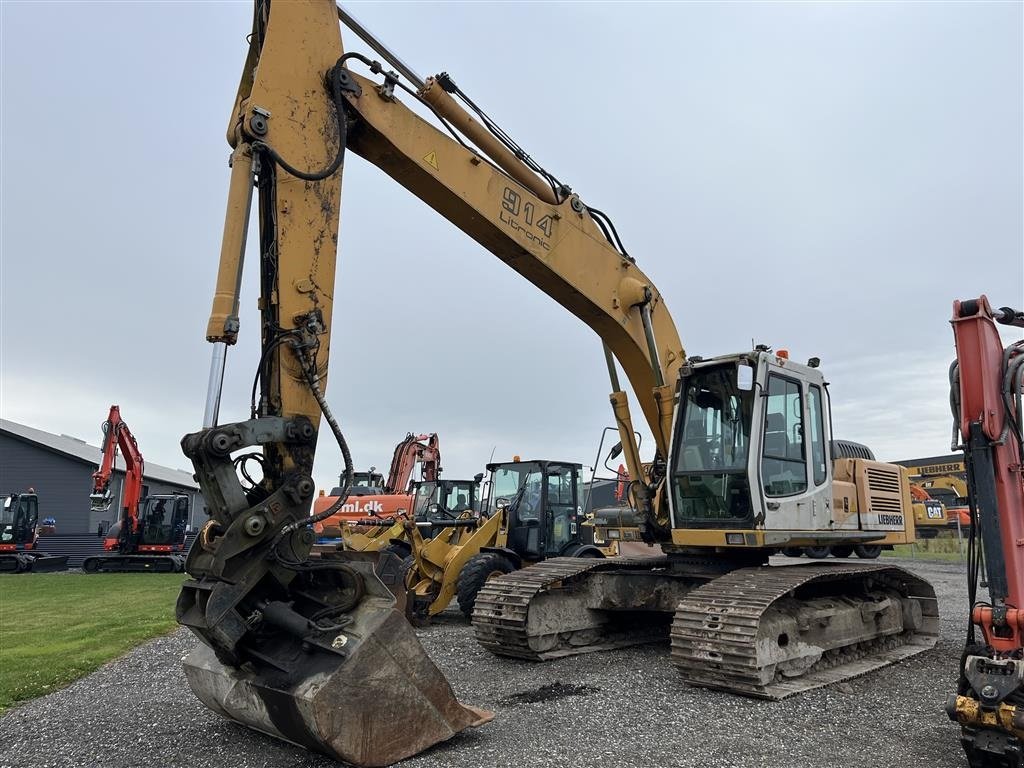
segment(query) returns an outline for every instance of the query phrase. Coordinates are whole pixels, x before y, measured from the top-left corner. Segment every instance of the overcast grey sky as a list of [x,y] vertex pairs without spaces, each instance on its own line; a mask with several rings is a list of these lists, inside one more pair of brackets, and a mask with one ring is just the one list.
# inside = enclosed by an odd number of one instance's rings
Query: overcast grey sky
[[[995,304],[1024,304],[1022,253],[1022,3],[572,3],[470,3],[350,3],[354,13],[422,74],[446,71],[539,161],[614,219],[627,247],[663,292],[690,354],[743,351],[754,340],[790,349],[795,359],[819,356],[832,388],[835,435],[866,442],[885,460],[944,453],[949,447],[946,369],[952,355],[951,300],[987,292]],[[0,2],[2,66],[2,215],[0,413],[5,418],[95,442],[110,403],[119,403],[149,461],[185,468],[177,440],[201,425],[209,354],[204,334],[218,257],[228,176],[225,131],[252,21],[250,3],[21,3]],[[607,377],[598,339],[586,327],[373,167],[352,156],[346,165],[329,397],[361,465],[387,466],[393,445],[408,431],[439,431],[448,477],[467,476],[514,453],[592,462],[600,429],[609,422]],[[243,290],[243,339],[230,353],[222,420],[244,418],[257,357],[256,276],[250,272]],[[315,475],[320,486],[331,486],[340,460],[331,440],[322,440]],[[369,51],[348,33],[347,49]]]

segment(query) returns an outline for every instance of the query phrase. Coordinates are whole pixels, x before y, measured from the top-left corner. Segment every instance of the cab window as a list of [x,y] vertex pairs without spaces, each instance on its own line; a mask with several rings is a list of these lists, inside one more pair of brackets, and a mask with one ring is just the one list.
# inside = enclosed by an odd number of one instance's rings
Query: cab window
[[809,389],[810,453],[812,468],[813,481],[816,486],[823,484],[827,478],[827,461],[824,437],[824,414],[822,404],[822,391],[817,385],[811,385]]
[[788,496],[803,492],[807,489],[807,476],[804,443],[803,406],[799,383],[771,373],[768,380],[761,469],[765,495],[771,497]]

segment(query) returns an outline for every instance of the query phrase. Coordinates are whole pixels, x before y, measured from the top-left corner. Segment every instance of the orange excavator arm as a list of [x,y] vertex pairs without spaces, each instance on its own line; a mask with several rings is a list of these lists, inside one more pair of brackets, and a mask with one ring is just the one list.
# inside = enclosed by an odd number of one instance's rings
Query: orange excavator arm
[[120,514],[128,532],[137,533],[140,525],[139,516],[139,504],[142,496],[144,469],[144,462],[135,437],[121,417],[119,405],[111,405],[107,420],[102,425],[103,436],[100,465],[93,475],[93,490],[90,496],[91,506],[94,511],[107,510],[112,502],[110,486],[119,450],[124,457],[126,467]]
[[[957,356],[950,373],[954,428],[954,448],[964,452],[971,526],[968,550],[968,591],[970,615],[957,692],[947,700],[947,714],[962,725],[961,741],[971,766],[1011,765],[1018,761],[1024,746],[1024,540],[1024,339],[1004,347],[996,324],[1024,328],[1024,312],[1005,307],[995,310],[984,295],[974,299],[954,302],[952,320]],[[980,598],[977,590],[983,568],[988,584],[988,601]]]
[[439,441],[436,433],[417,435],[409,432],[404,439],[396,446],[385,487],[385,494],[407,493],[417,463],[421,464],[422,480],[435,481],[441,472]]

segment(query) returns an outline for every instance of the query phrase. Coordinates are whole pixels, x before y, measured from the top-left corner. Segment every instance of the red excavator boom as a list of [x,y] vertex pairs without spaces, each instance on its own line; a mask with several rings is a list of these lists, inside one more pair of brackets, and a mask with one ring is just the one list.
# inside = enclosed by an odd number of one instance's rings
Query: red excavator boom
[[[971,612],[957,695],[948,701],[947,714],[962,725],[961,740],[972,768],[1019,766],[1024,749],[1024,529],[1024,474],[1021,469],[1024,452],[1024,408],[1024,339],[1003,347],[996,323],[1024,327],[1024,313],[1006,307],[994,311],[984,295],[977,299],[954,302],[952,321],[958,358],[951,368],[951,401],[955,420],[954,447],[964,449],[971,522],[968,571]],[[976,595],[982,566],[986,571],[990,600],[984,603]],[[975,639],[976,628],[981,631],[982,641]]]
[[414,469],[417,463],[421,463],[421,479],[425,481],[436,481],[441,469],[438,434],[414,435],[410,432],[396,447],[394,453],[385,490],[387,494],[408,493]]
[[122,500],[122,532],[135,534],[139,533],[139,507],[143,486],[144,461],[136,440],[128,426],[121,418],[119,405],[111,405],[107,420],[103,424],[103,440],[100,466],[93,474],[94,487],[90,499],[93,511],[107,510],[112,502],[110,487],[118,451],[124,456],[126,466]]

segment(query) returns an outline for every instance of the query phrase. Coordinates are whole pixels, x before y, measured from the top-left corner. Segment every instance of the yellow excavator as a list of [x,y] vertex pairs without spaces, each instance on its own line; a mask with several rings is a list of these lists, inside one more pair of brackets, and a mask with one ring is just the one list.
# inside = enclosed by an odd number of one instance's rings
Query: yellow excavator
[[[176,615],[202,642],[183,662],[190,687],[209,708],[240,723],[357,765],[385,765],[412,755],[492,716],[458,702],[369,564],[337,554],[310,559],[314,525],[342,506],[354,472],[344,433],[326,401],[342,169],[351,152],[377,166],[592,329],[602,341],[612,387],[611,401],[630,478],[628,497],[637,528],[667,554],[658,558],[554,558],[490,580],[478,594],[473,623],[478,639],[497,654],[544,658],[649,640],[672,622],[673,659],[687,682],[772,698],[870,670],[935,644],[936,601],[930,584],[899,568],[871,562],[768,567],[767,556],[787,546],[870,544],[900,529],[911,531],[909,493],[896,468],[863,459],[832,459],[826,385],[815,359],[802,365],[766,348],[710,359],[687,357],[662,295],[624,247],[611,219],[538,164],[446,74],[424,79],[331,0],[256,0],[249,50],[228,128],[231,179],[217,284],[206,337],[214,346],[203,428],[181,440],[212,515],[189,553]],[[253,189],[257,191],[260,354],[249,420],[219,424],[218,416],[227,347],[237,342],[240,329],[239,295]],[[341,492],[330,508],[312,516],[314,450],[320,439],[336,439],[345,465]],[[642,463],[618,366],[624,371],[656,444],[652,461]],[[381,59],[343,51],[339,16]],[[435,117],[439,129],[403,104],[415,100]],[[251,461],[261,465],[261,478],[240,470]]]

